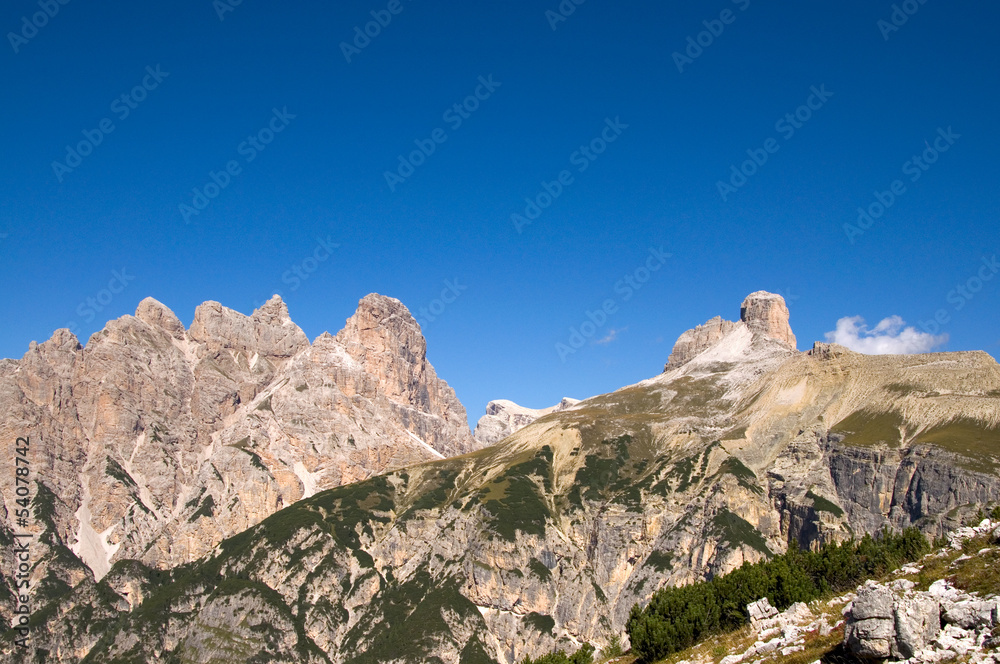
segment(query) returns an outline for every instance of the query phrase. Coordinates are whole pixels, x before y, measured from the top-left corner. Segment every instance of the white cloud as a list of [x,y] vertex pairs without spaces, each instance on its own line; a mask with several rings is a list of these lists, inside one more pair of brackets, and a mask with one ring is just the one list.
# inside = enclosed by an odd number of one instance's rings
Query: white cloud
[[866,354],[908,354],[929,352],[934,348],[943,344],[948,340],[948,334],[936,335],[919,331],[912,326],[908,327],[900,316],[894,315],[880,321],[873,329],[869,329],[863,318],[859,316],[845,317],[838,320],[835,332],[826,332],[826,341],[840,344],[854,351]]
[[619,334],[627,330],[628,328],[627,326],[619,329],[612,328],[605,337],[594,341],[593,343],[601,345],[608,344],[616,340]]

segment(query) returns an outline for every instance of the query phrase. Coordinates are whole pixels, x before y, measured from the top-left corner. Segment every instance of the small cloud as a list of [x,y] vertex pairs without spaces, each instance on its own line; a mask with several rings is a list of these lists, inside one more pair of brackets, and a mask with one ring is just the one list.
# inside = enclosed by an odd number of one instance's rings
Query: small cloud
[[628,330],[627,326],[619,329],[612,328],[605,337],[594,341],[594,343],[600,345],[604,345],[609,344],[616,340],[619,334]]
[[929,352],[934,348],[943,344],[948,340],[948,334],[936,335],[919,331],[912,326],[908,327],[900,316],[894,315],[880,321],[873,329],[869,329],[863,318],[859,316],[845,317],[838,320],[835,332],[826,332],[826,341],[840,344],[854,351],[866,354],[908,354]]

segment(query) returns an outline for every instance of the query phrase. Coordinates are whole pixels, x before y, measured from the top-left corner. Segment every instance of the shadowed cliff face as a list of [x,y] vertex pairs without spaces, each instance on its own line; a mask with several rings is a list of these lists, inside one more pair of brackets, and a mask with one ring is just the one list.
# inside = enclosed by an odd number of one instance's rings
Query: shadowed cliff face
[[[105,575],[115,560],[137,559],[154,568],[188,562],[208,553],[223,539],[246,529],[274,512],[316,492],[418,462],[475,450],[462,405],[426,359],[424,340],[415,321],[400,301],[370,294],[337,338],[324,333],[311,345],[277,295],[249,317],[210,301],[198,307],[189,331],[166,306],[146,298],[133,315],[112,321],[83,347],[67,330],[58,330],[48,342],[32,346],[21,360],[0,363],[0,434],[8,452],[0,464],[13,474],[13,441],[19,436],[30,437],[32,477],[48,517],[33,524],[37,533],[46,532],[48,541],[39,547],[37,575],[44,578],[48,563],[61,560],[59,576],[79,580],[80,574]],[[4,492],[8,513],[16,496]]]
[[[657,377],[543,416],[495,445],[459,457],[423,463],[310,496],[224,542],[207,557],[162,579],[141,565],[119,565],[99,584],[88,581],[59,601],[35,638],[66,661],[172,657],[200,661],[238,649],[241,657],[267,652],[279,661],[382,662],[470,661],[510,663],[582,641],[603,645],[612,633],[621,633],[630,608],[664,585],[686,583],[760,560],[793,545],[812,546],[894,526],[917,525],[935,534],[1000,495],[996,469],[1000,454],[1000,368],[986,353],[953,353],[912,356],[863,356],[834,345],[818,345],[808,354],[745,324],[735,324],[714,342]],[[271,614],[287,628],[280,639],[246,629]],[[81,620],[87,611],[107,617],[100,630]]]

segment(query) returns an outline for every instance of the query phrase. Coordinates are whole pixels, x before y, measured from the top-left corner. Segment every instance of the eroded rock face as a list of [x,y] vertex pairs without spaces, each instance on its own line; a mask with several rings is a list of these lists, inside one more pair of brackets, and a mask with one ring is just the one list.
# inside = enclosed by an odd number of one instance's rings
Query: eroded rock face
[[757,291],[747,296],[741,306],[741,321],[747,325],[753,332],[762,334],[767,337],[786,344],[794,348],[797,342],[789,324],[789,312],[783,297],[764,291]]
[[[426,344],[413,317],[398,300],[370,294],[339,336],[321,335],[313,345],[291,320],[286,306],[277,295],[248,317],[212,301],[198,306],[189,331],[170,309],[149,297],[140,303],[135,314],[112,321],[83,348],[68,330],[58,330],[48,342],[33,345],[20,361],[4,361],[0,368],[0,435],[7,451],[0,465],[12,473],[14,439],[29,436],[38,503],[49,516],[34,523],[36,534],[48,533],[39,548],[38,577],[48,576],[48,564],[61,560],[51,574],[74,586],[84,572],[102,578],[116,560],[134,558],[153,566],[171,566],[203,556],[224,538],[239,533],[279,509],[313,493],[399,467],[476,449],[462,405],[426,359]],[[4,493],[4,504],[10,513],[15,495]]]
[[941,628],[938,602],[923,596],[897,596],[891,588],[873,583],[860,588],[847,616],[844,641],[850,651],[858,656],[871,659],[909,658],[929,644]]
[[[913,581],[901,579],[885,585],[870,582],[859,588],[856,598],[845,613],[846,621],[844,643],[850,652],[861,657],[880,660],[916,658],[920,661],[939,661],[976,650],[1000,620],[1000,605],[996,598],[984,600],[954,588],[944,578],[934,582],[927,591],[915,591]],[[987,520],[976,533],[988,532],[990,524]]]
[[464,408],[446,382],[439,379],[426,357],[426,342],[415,319],[399,300],[372,293],[362,299],[355,314],[335,338],[367,374],[378,378],[377,388],[393,406],[400,421],[411,423],[414,434],[446,456],[460,455],[478,447],[470,436]]

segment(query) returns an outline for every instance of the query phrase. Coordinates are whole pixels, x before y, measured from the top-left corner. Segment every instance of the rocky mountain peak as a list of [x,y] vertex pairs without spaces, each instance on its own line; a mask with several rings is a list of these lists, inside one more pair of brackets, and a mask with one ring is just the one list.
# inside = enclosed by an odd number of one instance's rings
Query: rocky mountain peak
[[271,325],[282,325],[291,320],[287,306],[279,295],[275,294],[269,300],[253,313],[251,317],[256,320]]
[[147,297],[139,303],[135,313],[136,318],[153,327],[164,330],[174,338],[182,340],[187,336],[183,325],[173,311],[152,297]]
[[[794,349],[796,345],[796,339],[789,325],[789,312],[782,296],[764,291],[756,291],[745,298],[741,306],[740,321],[735,322],[726,320],[718,316],[681,334],[676,342],[665,366],[664,372],[679,368],[709,349],[717,347],[727,338],[731,339],[734,349],[749,344],[759,347],[763,340],[772,340]],[[740,339],[733,338],[734,334],[744,338]]]
[[664,369],[666,371],[680,366],[686,363],[698,354],[717,343],[737,325],[737,323],[722,319],[721,316],[716,316],[705,323],[682,333],[675,344]]
[[390,398],[400,398],[411,403],[425,401],[426,394],[413,393],[426,383],[425,374],[433,371],[426,359],[426,342],[416,321],[405,306],[397,299],[373,293],[362,298],[354,315],[347,320],[345,326],[336,336],[336,340],[344,346],[347,351],[369,374],[380,377],[382,386]]
[[770,338],[795,347],[796,339],[789,325],[789,311],[782,296],[764,291],[757,291],[747,296],[741,306],[741,321],[747,325],[751,331],[762,334]]
[[251,316],[247,316],[213,301],[205,302],[196,308],[194,320],[188,332],[189,338],[204,345],[211,353],[222,349],[254,353],[273,358],[288,358],[309,346],[308,339],[302,330],[290,320],[286,306],[279,296],[275,295]]
[[355,314],[347,320],[345,326],[337,335],[337,339],[346,346],[353,356],[360,360],[368,354],[363,351],[370,351],[376,354],[394,349],[404,348],[416,360],[425,358],[426,352],[426,342],[415,319],[403,303],[394,298],[372,293],[361,299]]

